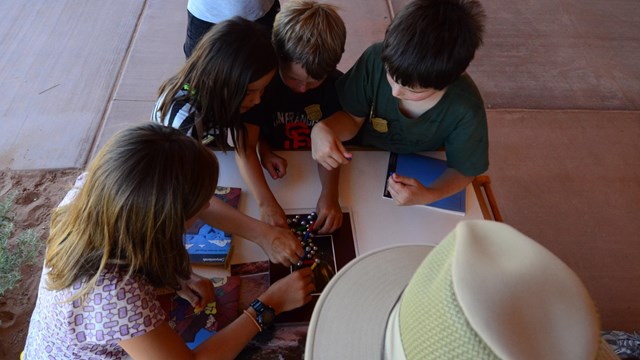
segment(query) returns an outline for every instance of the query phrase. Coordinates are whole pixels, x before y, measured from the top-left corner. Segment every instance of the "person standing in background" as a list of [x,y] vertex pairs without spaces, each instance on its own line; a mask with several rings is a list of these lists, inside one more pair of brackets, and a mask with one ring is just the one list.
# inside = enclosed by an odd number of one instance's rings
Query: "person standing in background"
[[188,59],[200,38],[212,27],[217,23],[226,20],[235,16],[239,16],[257,23],[265,27],[269,34],[271,33],[275,16],[280,9],[280,4],[278,0],[235,0],[231,1],[225,0],[188,0],[187,6],[188,20],[186,34],[186,38],[183,47],[183,52]]

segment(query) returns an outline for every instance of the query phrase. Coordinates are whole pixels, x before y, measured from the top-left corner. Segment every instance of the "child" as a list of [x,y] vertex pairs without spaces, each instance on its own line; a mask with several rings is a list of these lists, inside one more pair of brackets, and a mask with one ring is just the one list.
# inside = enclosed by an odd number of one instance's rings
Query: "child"
[[486,116],[481,96],[472,80],[465,71],[482,41],[484,11],[477,0],[415,0],[408,4],[392,22],[386,33],[384,41],[368,48],[356,63],[336,85],[343,107],[352,116],[323,122],[312,130],[313,157],[328,170],[347,163],[351,155],[340,142],[356,137],[355,142],[365,146],[372,146],[399,153],[409,153],[446,148],[448,170],[428,188],[413,179],[394,174],[388,179],[388,189],[397,205],[426,204],[448,196],[465,188],[474,178],[488,169],[488,140]]
[[276,56],[265,33],[258,25],[239,17],[234,17],[215,26],[202,38],[192,55],[177,74],[168,79],[160,86],[158,100],[152,115],[152,120],[179,129],[204,143],[214,142],[220,149],[228,149],[227,137],[228,132],[235,146],[237,139],[243,138],[245,130],[239,115],[259,102],[264,89],[274,75],[277,64]]
[[[243,115],[246,120],[248,144],[236,153],[236,159],[244,179],[251,189],[260,208],[262,220],[274,225],[286,227],[286,218],[283,210],[270,190],[260,165],[265,168],[273,179],[282,178],[286,173],[287,161],[273,153],[271,149],[291,150],[310,149],[310,131],[315,124],[340,112],[341,108],[335,89],[335,82],[341,73],[335,68],[342,56],[346,37],[345,25],[333,6],[312,1],[293,1],[286,2],[275,19],[272,39],[279,61],[279,73],[266,88],[262,103]],[[338,199],[338,183],[339,169],[327,170],[318,165],[322,188],[316,207],[318,215],[315,229],[320,233],[330,233],[342,225],[342,213]]]
[[[159,90],[159,98],[152,114],[152,120],[178,129],[204,143],[214,142],[222,150],[228,149],[227,136],[231,137],[234,145],[246,137],[246,130],[239,115],[259,102],[264,89],[274,75],[277,61],[273,47],[262,29],[254,23],[237,16],[214,26],[199,42],[193,54],[178,73],[163,83]],[[295,264],[304,253],[296,237],[285,229],[274,227],[251,218],[234,209],[218,199],[213,197],[211,208],[202,214],[203,220],[212,226],[254,241],[263,248],[271,260],[286,265]]]
[[[75,197],[54,211],[37,302],[31,321],[25,349],[26,359],[47,358],[119,359],[125,357],[163,359],[200,358],[233,358],[258,331],[256,312],[252,308],[192,352],[165,320],[165,315],[155,296],[155,289],[160,287],[183,288],[188,285],[200,295],[203,303],[213,300],[213,288],[210,281],[199,281],[191,274],[188,255],[182,243],[183,233],[208,206],[217,183],[218,165],[215,156],[205,147],[174,129],[155,124],[147,124],[122,130],[99,153],[84,175],[85,180]],[[306,303],[313,288],[310,270],[295,272],[272,286],[258,298],[265,305],[270,305],[276,313],[289,310]]]
[[184,53],[187,58],[192,54],[193,50],[198,42],[207,31],[217,23],[235,16],[240,16],[246,19],[254,21],[263,26],[270,31],[273,25],[274,18],[280,8],[280,4],[278,0],[236,0],[232,1],[224,0],[188,0],[187,5],[188,20],[187,24],[186,37],[183,47]]

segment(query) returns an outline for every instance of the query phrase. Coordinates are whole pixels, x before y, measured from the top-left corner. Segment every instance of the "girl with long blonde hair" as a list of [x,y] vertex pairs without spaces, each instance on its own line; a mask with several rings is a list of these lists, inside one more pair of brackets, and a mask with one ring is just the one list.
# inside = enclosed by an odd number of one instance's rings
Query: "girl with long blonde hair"
[[[177,130],[157,124],[148,123],[121,131],[106,144],[77,183],[78,190],[64,200],[62,205],[54,211],[37,302],[32,317],[24,354],[26,359],[53,358],[85,358],[118,359],[130,356],[136,359],[234,358],[258,331],[256,311],[250,307],[236,320],[192,352],[165,320],[165,314],[156,298],[156,288],[169,287],[184,292],[197,293],[202,305],[214,300],[212,283],[191,273],[188,256],[182,241],[184,232],[208,207],[217,183],[218,165],[216,158],[206,147]],[[309,301],[313,286],[311,271],[297,271],[273,285],[256,300],[277,313],[295,308]]]

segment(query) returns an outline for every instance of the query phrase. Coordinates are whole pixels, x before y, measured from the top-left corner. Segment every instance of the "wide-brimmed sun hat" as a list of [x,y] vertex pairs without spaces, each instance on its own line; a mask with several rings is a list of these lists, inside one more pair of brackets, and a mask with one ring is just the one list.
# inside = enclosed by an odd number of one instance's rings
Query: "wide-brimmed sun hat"
[[410,359],[533,359],[537,360],[560,359],[618,359],[599,335],[599,320],[592,300],[583,284],[575,273],[551,252],[510,226],[498,222],[476,220],[461,222],[438,246],[420,245],[401,245],[374,251],[356,258],[337,273],[324,290],[315,307],[308,330],[305,359]]

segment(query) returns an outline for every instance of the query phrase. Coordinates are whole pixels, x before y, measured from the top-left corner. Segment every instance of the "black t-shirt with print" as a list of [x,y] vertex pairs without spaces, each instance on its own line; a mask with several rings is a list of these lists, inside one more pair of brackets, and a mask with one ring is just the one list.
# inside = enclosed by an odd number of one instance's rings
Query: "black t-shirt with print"
[[318,122],[342,109],[335,88],[335,81],[343,74],[335,69],[323,82],[320,86],[303,93],[296,93],[284,84],[280,76],[276,74],[271,82],[267,87],[260,103],[241,116],[246,123],[259,125],[261,140],[267,141],[273,149],[283,149],[287,150],[310,149],[311,145],[310,136],[311,128]]

